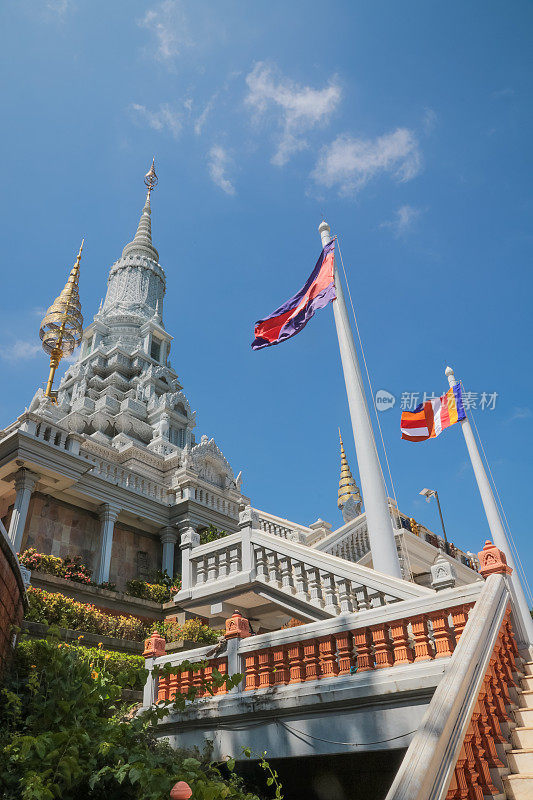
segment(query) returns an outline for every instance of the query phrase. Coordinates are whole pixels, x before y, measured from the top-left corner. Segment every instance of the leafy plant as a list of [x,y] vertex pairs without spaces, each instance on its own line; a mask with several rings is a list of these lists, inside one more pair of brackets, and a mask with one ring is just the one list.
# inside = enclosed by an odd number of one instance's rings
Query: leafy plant
[[217,642],[221,636],[221,632],[210,627],[197,618],[187,620],[181,624],[175,621],[165,621],[152,623],[151,632],[156,631],[164,637],[167,642],[171,642],[183,639],[199,643],[208,644],[213,644]]
[[19,562],[28,569],[58,576],[69,580],[87,585],[92,585],[92,571],[84,565],[81,556],[68,557],[64,559],[50,555],[38,553],[35,548],[28,548],[23,554],[19,556]]
[[82,562],[81,556],[75,556],[72,558],[67,557],[63,561],[63,569],[64,567],[63,577],[68,580],[81,583],[88,585],[92,584],[91,576],[92,574],[92,570],[88,569]]
[[64,569],[63,559],[50,555],[38,553],[35,548],[28,548],[25,552],[18,556],[20,564],[28,569],[37,571],[62,577]]
[[205,529],[200,532],[200,544],[205,544],[222,538],[228,535],[227,531],[222,530],[218,530],[215,526],[211,525]]
[[116,591],[116,583],[108,581],[105,581],[97,585],[99,588],[110,591]]
[[[97,647],[88,647],[78,644],[58,643],[58,646],[68,648],[76,653],[78,657],[87,661],[93,670],[99,673],[103,668],[112,677],[118,680],[121,686],[126,686],[132,689],[142,689],[146,681],[146,675],[145,662],[143,656],[103,650],[101,644]],[[39,640],[23,638],[18,647],[18,656],[20,664],[25,664],[26,668],[39,659],[40,647]]]
[[162,584],[152,584],[142,580],[133,579],[126,582],[126,592],[132,596],[153,601],[159,603],[164,603],[170,601],[175,594],[181,589],[181,580],[169,586]]
[[[218,765],[172,750],[167,743],[156,741],[154,726],[170,712],[171,702],[134,716],[116,711],[120,700],[122,679],[112,677],[104,662],[88,661],[79,651],[51,638],[18,647],[0,698],[0,785],[2,800],[110,800],[161,800],[167,798],[174,783],[182,779],[191,785],[195,800],[258,800],[257,796],[247,791],[241,779],[232,774],[225,779]],[[223,682],[232,687],[242,676],[223,676],[217,674],[210,684],[211,691]],[[176,706],[183,709],[186,699],[180,696]],[[184,669],[193,669],[199,665],[187,664]],[[195,690],[186,698],[194,701]]]
[[65,596],[60,593],[53,593],[30,586],[27,591],[28,601],[28,608],[25,615],[26,620],[58,626],[84,632],[101,634],[121,639],[128,639],[142,642],[147,636],[146,626],[138,618],[131,616],[115,616],[106,614],[98,609],[94,605],[81,603]]
[[268,776],[266,782],[268,786],[273,786],[275,790],[275,794],[274,796],[275,800],[283,800],[284,796],[281,792],[282,788],[277,771],[273,769],[266,759],[267,751],[264,751],[260,754],[256,754],[252,753],[251,749],[247,747],[242,747],[243,754],[248,758],[258,759],[259,765],[265,772]]

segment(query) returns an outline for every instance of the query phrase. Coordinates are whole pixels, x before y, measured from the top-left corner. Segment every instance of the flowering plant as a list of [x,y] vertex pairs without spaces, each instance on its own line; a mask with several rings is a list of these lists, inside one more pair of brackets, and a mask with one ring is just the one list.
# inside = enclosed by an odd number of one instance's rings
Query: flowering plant
[[29,548],[19,556],[19,562],[28,569],[58,576],[69,580],[87,585],[92,585],[91,577],[92,571],[85,566],[82,561],[82,557],[78,555],[72,558],[68,557],[64,559],[55,556],[38,553],[35,548]]
[[63,559],[54,556],[38,553],[35,548],[29,548],[24,552],[18,556],[20,564],[30,570],[34,570],[59,576],[63,576]]
[[97,585],[99,588],[110,591],[116,591],[116,583],[108,581],[105,581]]
[[81,556],[77,555],[72,558],[67,557],[63,560],[64,570],[63,577],[68,580],[69,580],[87,585],[92,585],[91,574],[92,576],[92,570],[88,569],[82,562]]
[[116,638],[143,641],[148,635],[145,625],[138,618],[131,616],[115,616],[106,614],[91,604],[80,603],[59,593],[50,592],[30,586],[27,591],[28,601],[28,608],[25,618],[30,621],[44,623],[50,625],[55,624],[61,627],[91,633],[98,633]]

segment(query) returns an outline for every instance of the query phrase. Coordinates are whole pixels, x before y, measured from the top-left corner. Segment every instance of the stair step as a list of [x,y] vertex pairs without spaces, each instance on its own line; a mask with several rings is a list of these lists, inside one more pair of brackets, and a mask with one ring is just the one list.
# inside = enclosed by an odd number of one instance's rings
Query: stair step
[[520,708],[524,708],[533,709],[533,690],[517,690],[519,705]]
[[526,691],[529,690],[533,690],[533,674],[528,674],[521,678],[520,683],[522,689]]
[[528,675],[533,675],[533,663],[532,661],[528,661],[524,663],[522,668],[525,674]]
[[503,777],[503,783],[508,800],[530,800],[533,796],[533,773],[520,775],[516,774]]
[[533,727],[527,727],[518,727],[513,730],[512,735],[513,744],[516,749],[533,749]]
[[516,709],[513,713],[518,726],[523,727],[533,727],[533,708],[525,709],[527,708],[519,708],[521,709]]
[[513,773],[524,774],[533,774],[533,748],[529,748],[525,749],[520,749],[512,750],[507,753],[507,757],[510,768]]

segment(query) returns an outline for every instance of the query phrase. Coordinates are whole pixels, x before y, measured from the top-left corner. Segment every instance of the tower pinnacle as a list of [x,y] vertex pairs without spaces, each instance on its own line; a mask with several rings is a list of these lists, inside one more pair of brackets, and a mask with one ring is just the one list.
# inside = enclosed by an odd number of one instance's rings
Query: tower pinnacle
[[345,522],[347,522],[360,514],[362,501],[359,489],[353,477],[349,467],[344,448],[341,433],[339,428],[339,433],[341,456],[341,469],[338,493],[338,506],[342,511]]
[[151,193],[158,183],[158,178],[155,171],[155,157],[151,166],[144,178],[144,182],[148,190],[136,233],[133,240],[125,246],[122,252],[122,258],[131,254],[137,254],[144,255],[158,262],[159,255],[152,242],[151,225],[151,210],[150,201]]

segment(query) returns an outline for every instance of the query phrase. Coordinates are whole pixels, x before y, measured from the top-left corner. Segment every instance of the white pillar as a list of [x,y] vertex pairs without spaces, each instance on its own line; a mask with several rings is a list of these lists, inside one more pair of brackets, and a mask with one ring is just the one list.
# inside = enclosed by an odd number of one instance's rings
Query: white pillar
[[22,542],[31,496],[34,488],[39,476],[25,468],[20,468],[16,474],[15,479],[15,484],[16,496],[9,529],[9,538],[14,548],[15,552],[19,552]]
[[[490,530],[493,542],[505,554],[507,562],[513,571],[510,577],[512,588],[515,596],[518,614],[528,644],[533,644],[533,622],[526,597],[518,574],[510,545],[502,523],[500,515],[475,439],[469,420],[465,418],[461,423],[462,429]],[[447,367],[445,371],[451,388],[459,382],[455,378],[452,367]]]
[[192,549],[200,544],[200,535],[187,523],[182,526],[180,524],[180,531],[181,535],[180,542],[180,547],[182,554],[182,591],[192,589],[192,571],[190,559]]
[[[335,264],[335,285],[337,298],[333,303],[335,321],[353,431],[365,510],[373,565],[374,569],[397,578],[402,578],[401,570],[387,497],[376,446],[360,369],[340,279]],[[319,227],[323,247],[331,241],[330,226],[324,220]]]
[[109,574],[112,549],[114,525],[120,512],[120,507],[107,503],[103,503],[98,509],[99,518],[101,522],[100,549],[97,575],[96,579],[98,584],[109,580]]
[[175,545],[177,541],[177,532],[170,526],[165,526],[159,533],[160,538],[162,545],[162,572],[166,572],[170,578],[174,578],[174,557]]

